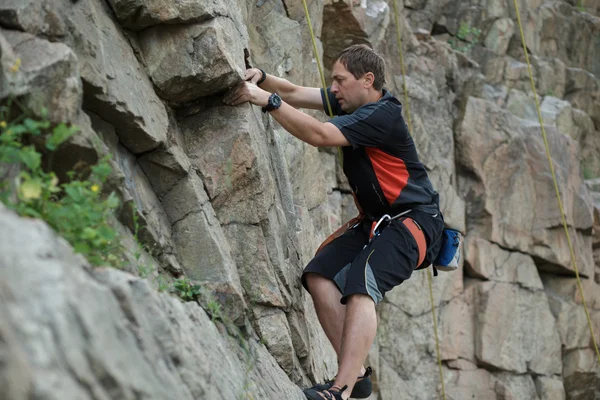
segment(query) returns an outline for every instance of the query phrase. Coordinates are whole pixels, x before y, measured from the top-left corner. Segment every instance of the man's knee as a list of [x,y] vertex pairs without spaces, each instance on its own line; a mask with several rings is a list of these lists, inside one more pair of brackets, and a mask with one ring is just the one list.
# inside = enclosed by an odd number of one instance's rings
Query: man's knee
[[336,286],[333,281],[319,274],[311,272],[307,272],[304,277],[308,291],[313,296],[323,290],[330,290],[332,286]]
[[362,293],[355,293],[347,296],[346,295],[345,301],[346,305],[362,304],[367,305],[371,305],[375,306],[375,301],[370,295]]

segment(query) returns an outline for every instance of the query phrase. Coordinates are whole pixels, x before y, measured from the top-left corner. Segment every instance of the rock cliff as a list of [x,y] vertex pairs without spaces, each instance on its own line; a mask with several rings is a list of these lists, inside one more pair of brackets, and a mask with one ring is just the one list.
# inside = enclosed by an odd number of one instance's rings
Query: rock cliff
[[[33,111],[46,107],[50,121],[74,123],[82,130],[65,145],[55,163],[57,173],[111,154],[114,171],[110,182],[123,203],[117,223],[126,246],[144,243],[144,274],[132,264],[123,270],[93,267],[41,221],[24,218],[0,206],[0,399],[304,399],[300,387],[334,376],[337,362],[298,277],[322,240],[357,211],[332,149],[315,149],[290,136],[268,116],[249,104],[229,108],[220,101],[226,90],[240,81],[247,66],[258,67],[303,86],[320,86],[301,0],[177,0],[4,0],[0,4],[0,98],[16,97]],[[550,173],[512,0],[406,0],[397,2],[407,76],[401,74],[392,3],[381,0],[335,2],[311,0],[308,7],[326,69],[335,53],[352,43],[368,43],[387,60],[386,87],[402,101],[406,84],[415,142],[440,198],[447,225],[464,232],[463,264],[457,272],[440,274],[433,282],[446,392],[449,399],[509,400],[591,400],[600,398],[600,371],[577,286]],[[600,103],[600,0],[519,0],[519,9],[555,170],[597,341],[600,337],[600,183]],[[416,271],[411,279],[389,293],[378,309],[380,328],[368,361],[375,371],[375,400],[429,400],[441,397],[426,273]],[[186,303],[160,289],[160,283],[184,276],[201,286],[212,298]],[[133,205],[141,228],[136,240],[129,206]],[[216,301],[222,314],[210,310]]]

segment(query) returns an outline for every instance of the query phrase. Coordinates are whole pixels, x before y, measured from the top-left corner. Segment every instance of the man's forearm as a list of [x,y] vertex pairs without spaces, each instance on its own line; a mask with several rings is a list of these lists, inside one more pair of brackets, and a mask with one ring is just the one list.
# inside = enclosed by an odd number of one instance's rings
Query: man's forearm
[[289,102],[289,95],[293,92],[295,85],[288,81],[282,78],[267,74],[267,78],[259,85],[260,88],[265,90],[271,93],[277,93],[281,97],[283,101]]
[[314,146],[322,146],[324,142],[324,136],[323,123],[312,117],[298,110],[286,103],[283,103],[279,109],[271,111],[271,114],[283,128],[299,139]]

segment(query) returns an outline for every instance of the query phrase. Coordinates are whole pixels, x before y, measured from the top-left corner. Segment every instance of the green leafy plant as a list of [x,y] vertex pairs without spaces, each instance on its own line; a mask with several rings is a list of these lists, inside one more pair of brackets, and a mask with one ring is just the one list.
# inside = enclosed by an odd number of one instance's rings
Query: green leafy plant
[[156,281],[158,286],[157,289],[159,292],[163,292],[167,291],[168,287],[169,287],[167,282],[164,277],[163,277],[159,275]]
[[213,299],[212,299],[210,300],[209,300],[206,307],[207,307],[207,311],[210,315],[212,320],[223,320],[223,315],[220,303]]
[[147,266],[143,264],[139,264],[138,262],[138,275],[142,278],[147,278],[150,274],[152,271],[152,269]]
[[[111,172],[107,157],[101,160],[88,171],[86,176],[78,176],[72,171],[68,173],[69,181],[60,183],[54,172],[47,172],[42,167],[42,151],[51,153],[60,147],[65,141],[78,132],[78,128],[62,123],[53,126],[49,121],[32,118],[23,114],[9,123],[0,120],[0,201],[21,215],[44,220],[73,246],[75,252],[83,254],[93,265],[109,265],[121,268],[122,253],[115,229],[109,223],[119,202],[115,194],[102,195],[102,186]],[[7,180],[11,170],[19,171],[12,181]]]
[[453,49],[464,53],[468,52],[473,46],[479,42],[479,38],[481,34],[481,30],[477,28],[471,27],[468,23],[463,21],[460,24],[456,37],[451,38],[447,41]]
[[176,293],[182,300],[187,301],[195,301],[202,294],[202,290],[200,285],[194,284],[186,277],[175,280],[173,284],[172,291]]
[[580,0],[576,7],[580,12],[585,12],[587,11],[583,0]]
[[582,165],[582,170],[583,178],[586,180],[594,179],[595,178],[594,174],[595,175],[592,170],[589,166]]

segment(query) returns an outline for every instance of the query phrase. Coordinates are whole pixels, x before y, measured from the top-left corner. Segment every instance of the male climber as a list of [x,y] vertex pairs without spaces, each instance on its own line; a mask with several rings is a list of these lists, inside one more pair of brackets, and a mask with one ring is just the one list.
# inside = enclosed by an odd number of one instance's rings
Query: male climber
[[[438,254],[444,223],[439,208],[439,196],[434,190],[424,167],[419,160],[414,143],[402,116],[402,104],[384,88],[385,64],[381,56],[365,45],[354,45],[345,49],[335,58],[332,70],[332,85],[327,90],[298,86],[254,68],[246,71],[245,81],[225,95],[224,102],[233,105],[249,102],[268,112],[292,135],[313,146],[341,146],[343,153],[343,169],[352,188],[360,215],[335,233],[323,244],[302,273],[302,283],[312,297],[319,320],[338,357],[338,372],[335,380],[316,385],[303,391],[308,399],[323,400],[345,400],[351,397],[366,398],[371,394],[370,370],[363,366],[376,334],[377,320],[375,307],[388,291],[410,277],[414,269],[429,266]],[[327,109],[326,95],[336,116],[324,123],[294,108]]]

